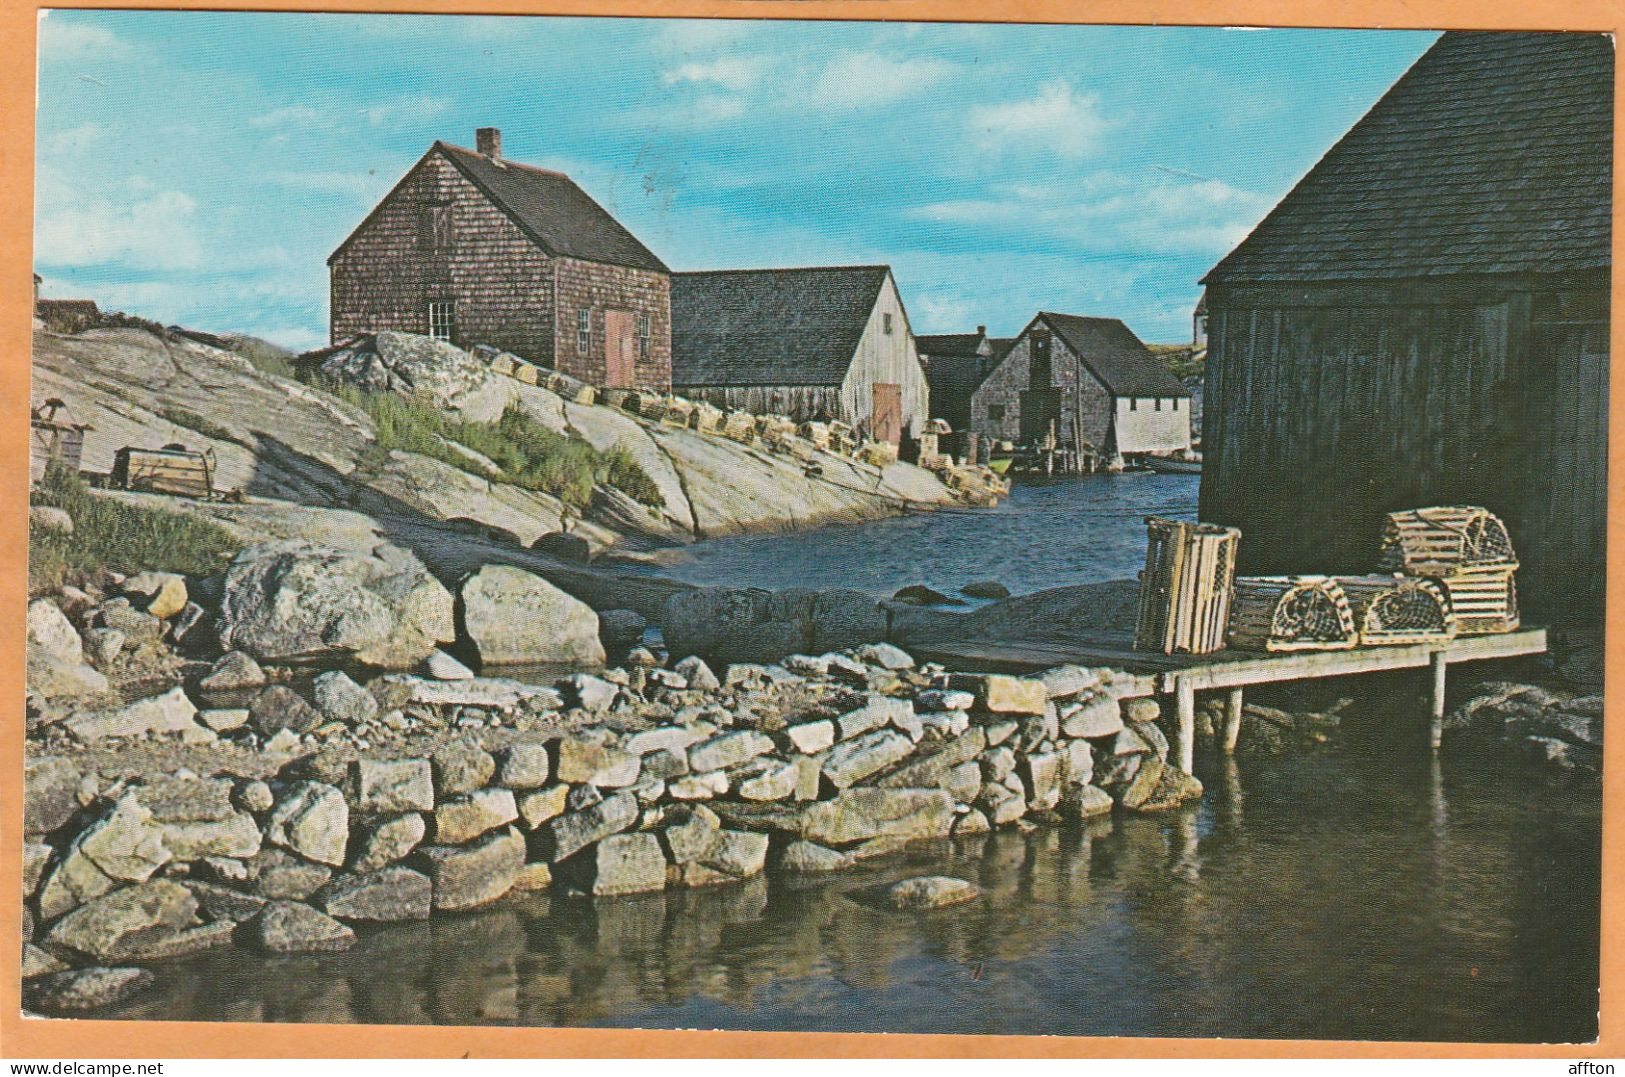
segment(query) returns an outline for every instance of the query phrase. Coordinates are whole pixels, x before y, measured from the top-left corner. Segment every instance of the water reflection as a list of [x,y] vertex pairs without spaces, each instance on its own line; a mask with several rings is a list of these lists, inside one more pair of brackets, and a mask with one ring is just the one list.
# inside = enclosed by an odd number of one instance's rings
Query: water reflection
[[[1447,764],[1327,756],[1249,764],[1205,759],[1206,805],[1163,816],[1122,817],[1081,828],[998,834],[925,848],[830,879],[761,879],[736,887],[603,901],[538,896],[476,914],[371,931],[347,954],[260,959],[228,949],[160,967],[158,986],[115,1016],[212,1020],[754,1028],[773,1029],[1524,1040],[1585,1039],[1595,1035],[1599,836],[1596,783],[1552,785],[1517,774],[1453,773]],[[864,898],[873,887],[923,872],[957,874],[984,887],[981,901],[938,913],[900,914]]]

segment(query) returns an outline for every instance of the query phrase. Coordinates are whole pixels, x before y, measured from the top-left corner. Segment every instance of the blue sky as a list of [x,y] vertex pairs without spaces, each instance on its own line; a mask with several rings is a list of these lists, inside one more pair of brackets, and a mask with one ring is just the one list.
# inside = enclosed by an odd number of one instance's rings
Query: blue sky
[[1201,275],[1258,221],[1436,37],[1418,32],[281,14],[57,11],[41,19],[35,260],[48,296],[91,296],[109,307],[205,329],[250,331],[299,349],[326,341],[326,256],[436,138],[471,146],[475,126],[501,126],[506,156],[567,171],[675,269],[884,262],[893,265],[916,332],[960,331],[985,323],[996,336],[1016,333],[1037,309],[1120,317],[1150,342],[1185,339]]

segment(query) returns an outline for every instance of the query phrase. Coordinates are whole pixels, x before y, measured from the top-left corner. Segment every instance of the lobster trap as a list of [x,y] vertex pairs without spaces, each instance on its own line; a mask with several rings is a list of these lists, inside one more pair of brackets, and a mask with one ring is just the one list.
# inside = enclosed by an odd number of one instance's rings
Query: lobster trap
[[1449,595],[1443,585],[1434,579],[1391,575],[1372,575],[1355,577],[1337,577],[1336,582],[1347,596],[1354,618],[1360,645],[1397,645],[1448,641],[1457,634],[1457,624]]
[[1353,649],[1359,638],[1349,598],[1337,581],[1326,576],[1294,576],[1290,577],[1247,577],[1235,579],[1231,603],[1228,641],[1232,648],[1273,652]]
[[1385,523],[1379,565],[1385,571],[1435,578],[1444,586],[1460,635],[1481,635],[1516,630],[1520,623],[1516,585],[1517,557],[1504,523],[1487,509],[1470,505],[1413,509],[1389,514]]
[[1170,653],[1204,654],[1224,648],[1240,531],[1233,528],[1147,517],[1148,536],[1146,562],[1142,573],[1135,648]]

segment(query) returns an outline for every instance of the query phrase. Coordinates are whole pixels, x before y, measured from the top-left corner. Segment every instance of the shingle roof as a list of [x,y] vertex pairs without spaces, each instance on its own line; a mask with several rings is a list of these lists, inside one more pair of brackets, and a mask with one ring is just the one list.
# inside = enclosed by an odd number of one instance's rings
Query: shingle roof
[[977,356],[985,335],[978,333],[966,333],[962,334],[945,334],[919,335],[915,337],[918,352],[922,355],[939,356]]
[[1002,360],[1009,352],[1018,338],[988,338],[991,349],[991,358],[996,363]]
[[1154,357],[1134,333],[1120,320],[1043,312],[1037,317],[1048,324],[1083,361],[1114,396],[1131,397],[1190,397],[1190,391],[1160,362]]
[[674,385],[746,386],[751,385],[838,385],[846,375],[890,269],[882,266],[866,266],[693,272],[672,274],[672,375]]
[[464,148],[437,141],[436,145],[470,181],[480,188],[528,234],[551,253],[580,259],[668,273],[666,265],[565,174],[502,159],[496,160]]
[[1417,277],[1467,273],[1558,272],[1609,266],[1614,46],[1604,34],[1564,33],[1447,32],[1326,155],[1249,236],[1206,276],[1204,283]]

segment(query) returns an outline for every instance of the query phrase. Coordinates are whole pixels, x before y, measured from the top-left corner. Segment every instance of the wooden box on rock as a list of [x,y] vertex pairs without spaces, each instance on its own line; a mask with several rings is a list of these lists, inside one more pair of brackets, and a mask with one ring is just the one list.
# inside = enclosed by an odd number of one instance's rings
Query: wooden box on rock
[[125,447],[116,451],[110,482],[117,488],[207,499],[212,496],[214,461],[212,452],[194,452],[177,445],[172,445],[156,450]]
[[1339,577],[1335,580],[1348,598],[1361,645],[1396,645],[1447,641],[1456,635],[1457,626],[1448,594],[1442,584],[1433,579],[1387,575]]
[[1239,577],[1234,584],[1229,627],[1229,644],[1233,648],[1274,652],[1351,649],[1359,638],[1348,597],[1336,580],[1323,576]]
[[1240,533],[1237,529],[1149,517],[1146,563],[1141,578],[1140,602],[1135,647],[1165,653],[1206,654],[1224,648]]
[[1384,526],[1379,566],[1384,570],[1438,579],[1445,589],[1461,635],[1474,635],[1513,631],[1520,625],[1515,574],[1520,566],[1506,527],[1495,514],[1475,506],[1442,506],[1389,513]]

